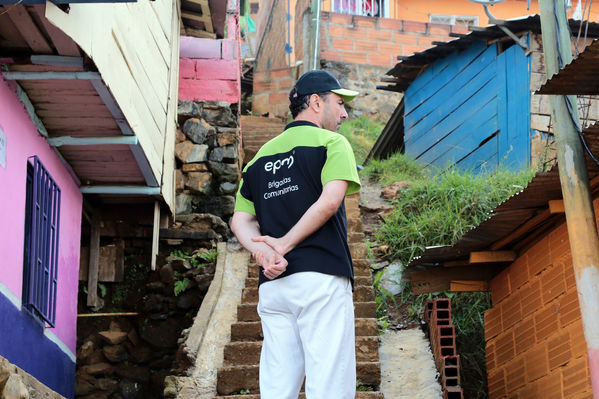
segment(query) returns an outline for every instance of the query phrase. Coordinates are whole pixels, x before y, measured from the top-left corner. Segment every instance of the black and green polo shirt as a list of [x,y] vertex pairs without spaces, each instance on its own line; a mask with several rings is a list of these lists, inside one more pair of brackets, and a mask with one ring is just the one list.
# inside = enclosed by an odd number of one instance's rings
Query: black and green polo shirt
[[[319,128],[315,124],[305,121],[296,121],[287,125],[283,133],[266,143],[244,169],[237,197],[235,209],[255,215],[259,223],[261,234],[280,238],[293,227],[312,204],[317,201],[325,184],[333,180],[345,180],[349,183],[346,194],[352,194],[359,191],[360,184],[353,152],[347,140],[340,134]],[[278,277],[283,277],[297,272],[312,271],[328,274],[348,277],[353,284],[353,270],[351,257],[347,241],[347,226],[345,208],[343,204],[336,213],[318,230],[284,256],[288,262],[287,270]],[[269,281],[261,272],[259,283]]]

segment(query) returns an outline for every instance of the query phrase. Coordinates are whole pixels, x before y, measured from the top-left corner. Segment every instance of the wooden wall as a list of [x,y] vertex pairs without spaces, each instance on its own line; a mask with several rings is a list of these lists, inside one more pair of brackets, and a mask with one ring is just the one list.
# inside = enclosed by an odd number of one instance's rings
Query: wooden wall
[[530,158],[530,125],[529,58],[519,46],[514,45],[502,51],[495,42],[489,46],[484,42],[475,42],[466,50],[454,53],[431,64],[410,86],[405,93],[405,152],[428,167],[444,168],[453,164],[465,170],[478,170],[482,167],[491,170],[502,164],[516,169],[528,166]]
[[48,20],[69,35],[95,63],[105,83],[111,91],[129,124],[138,138],[155,176],[163,188],[163,194],[170,207],[174,210],[174,141],[177,99],[179,32],[179,9],[176,1],[159,1],[141,0],[135,3],[105,4],[71,4],[68,15],[50,2],[46,7],[46,16]]

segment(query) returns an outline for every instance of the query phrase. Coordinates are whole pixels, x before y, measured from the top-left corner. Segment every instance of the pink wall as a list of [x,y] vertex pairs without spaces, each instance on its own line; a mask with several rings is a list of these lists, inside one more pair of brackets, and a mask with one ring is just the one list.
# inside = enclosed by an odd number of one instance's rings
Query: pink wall
[[0,127],[6,135],[7,146],[6,168],[0,167],[0,260],[0,282],[5,286],[17,297],[21,300],[22,290],[24,233],[27,158],[36,154],[61,188],[61,200],[58,279],[56,326],[52,331],[74,354],[76,350],[76,325],[78,278],[82,206],[82,196],[78,187],[56,154],[40,135],[17,96],[14,85],[0,77]]

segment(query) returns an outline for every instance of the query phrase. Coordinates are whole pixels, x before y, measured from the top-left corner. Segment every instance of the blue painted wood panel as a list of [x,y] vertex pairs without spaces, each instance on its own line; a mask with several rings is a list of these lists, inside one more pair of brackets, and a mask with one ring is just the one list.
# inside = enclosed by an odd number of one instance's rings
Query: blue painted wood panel
[[502,164],[515,169],[526,167],[530,161],[530,59],[519,46],[513,45],[498,55],[497,43],[487,47],[485,42],[475,42],[466,50],[454,53],[435,62],[416,79],[406,91],[404,99],[406,105],[404,117],[405,135],[405,152],[425,165],[440,169],[455,165],[465,169],[476,170],[480,168],[491,170]]

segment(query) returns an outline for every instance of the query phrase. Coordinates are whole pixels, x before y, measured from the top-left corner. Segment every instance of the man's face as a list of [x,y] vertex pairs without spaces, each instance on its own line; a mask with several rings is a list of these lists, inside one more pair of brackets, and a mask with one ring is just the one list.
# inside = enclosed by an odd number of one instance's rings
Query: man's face
[[334,132],[338,131],[341,124],[348,116],[344,106],[344,98],[337,94],[331,92],[324,100],[321,96],[321,103],[323,108],[321,114],[320,127]]

